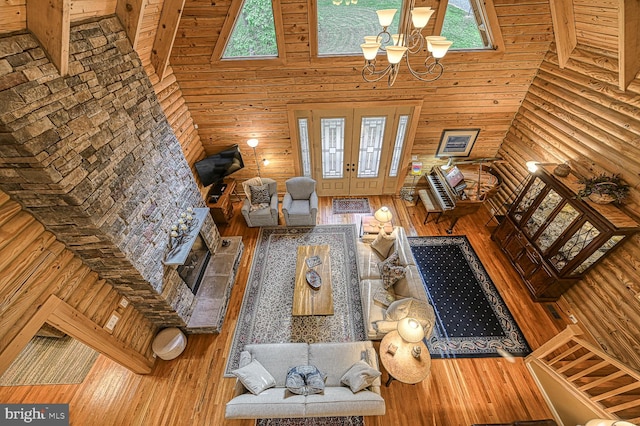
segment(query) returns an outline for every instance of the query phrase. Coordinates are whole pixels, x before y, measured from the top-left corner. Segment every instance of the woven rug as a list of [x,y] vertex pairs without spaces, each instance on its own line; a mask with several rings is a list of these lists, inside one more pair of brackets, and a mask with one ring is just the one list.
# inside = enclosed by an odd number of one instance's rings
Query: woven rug
[[67,336],[62,338],[40,337],[34,337],[18,356],[7,370],[0,377],[0,386],[40,385],[57,384],[75,384],[82,383],[97,359],[99,353],[73,338]]
[[436,324],[432,337],[425,342],[433,358],[525,356],[531,352],[529,346],[507,307],[470,244],[465,236],[453,237],[409,237],[409,242],[423,280],[429,299],[435,308]]
[[284,419],[256,419],[256,426],[365,426],[364,418],[360,416],[356,416],[352,417],[326,417],[306,418]]
[[332,201],[332,214],[344,214],[363,213],[367,214],[371,213],[371,208],[369,202],[367,198],[334,198]]
[[[262,227],[260,231],[244,296],[225,371],[225,377],[232,377],[231,371],[237,368],[241,350],[246,344],[255,343],[314,342],[337,342],[366,340],[360,298],[356,240],[357,232],[355,224],[342,225],[321,225],[313,227]],[[297,251],[299,245],[324,245],[330,245],[331,279],[335,315],[325,316],[291,316]]]

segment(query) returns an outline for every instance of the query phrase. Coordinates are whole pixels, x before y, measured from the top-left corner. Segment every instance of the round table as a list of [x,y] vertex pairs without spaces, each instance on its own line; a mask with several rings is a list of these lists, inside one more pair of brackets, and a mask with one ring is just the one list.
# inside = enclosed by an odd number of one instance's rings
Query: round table
[[[409,384],[414,384],[422,381],[427,378],[430,373],[431,358],[426,346],[423,341],[416,343],[407,343],[400,337],[397,331],[392,331],[385,336],[381,342],[379,351],[380,358],[382,363],[389,375],[389,379],[386,384],[387,387],[393,379]],[[416,359],[412,354],[412,349],[415,345],[421,348],[421,355]],[[389,351],[390,345],[396,346],[395,353],[393,353],[393,347]]]

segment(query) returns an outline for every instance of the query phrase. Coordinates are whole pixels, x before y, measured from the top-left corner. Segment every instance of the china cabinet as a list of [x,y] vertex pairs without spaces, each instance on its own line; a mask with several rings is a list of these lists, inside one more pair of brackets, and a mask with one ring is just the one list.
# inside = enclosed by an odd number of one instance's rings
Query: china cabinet
[[553,174],[550,168],[539,168],[536,172],[530,175],[522,190],[510,208],[505,218],[492,233],[492,238],[501,248],[524,281],[534,300],[538,302],[555,300],[590,269],[622,243],[628,237],[639,230],[639,224],[614,205],[600,205],[587,200],[578,199],[576,195],[581,187],[574,175],[560,177]]

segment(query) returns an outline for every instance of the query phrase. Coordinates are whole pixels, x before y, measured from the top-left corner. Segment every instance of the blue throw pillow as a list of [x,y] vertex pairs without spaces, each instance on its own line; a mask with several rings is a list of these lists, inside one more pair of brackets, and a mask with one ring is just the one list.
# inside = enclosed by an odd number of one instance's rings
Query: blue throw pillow
[[307,395],[321,393],[324,391],[326,375],[320,372],[315,366],[309,365],[304,365],[302,366],[297,366],[289,369],[285,384],[288,390],[294,394]]

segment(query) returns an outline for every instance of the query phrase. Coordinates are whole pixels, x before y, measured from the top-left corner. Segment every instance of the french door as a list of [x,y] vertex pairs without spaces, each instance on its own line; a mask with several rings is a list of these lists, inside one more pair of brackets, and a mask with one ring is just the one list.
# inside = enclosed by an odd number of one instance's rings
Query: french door
[[415,105],[390,105],[383,106],[370,106],[358,108],[351,105],[339,108],[317,108],[293,111],[293,118],[297,126],[295,133],[298,138],[298,143],[301,174],[313,177],[317,182],[317,191],[319,195],[368,195],[391,194],[395,192],[399,182],[404,178],[405,153],[410,151],[410,140],[415,127],[412,118],[417,115]]

